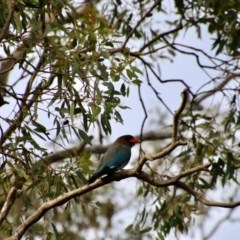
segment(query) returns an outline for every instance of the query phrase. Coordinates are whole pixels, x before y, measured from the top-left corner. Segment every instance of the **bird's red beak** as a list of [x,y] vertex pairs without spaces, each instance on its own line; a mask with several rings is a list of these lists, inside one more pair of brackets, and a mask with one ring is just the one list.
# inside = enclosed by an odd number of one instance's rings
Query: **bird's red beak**
[[131,138],[129,142],[135,144],[140,143],[140,140],[136,138],[132,138],[132,140]]

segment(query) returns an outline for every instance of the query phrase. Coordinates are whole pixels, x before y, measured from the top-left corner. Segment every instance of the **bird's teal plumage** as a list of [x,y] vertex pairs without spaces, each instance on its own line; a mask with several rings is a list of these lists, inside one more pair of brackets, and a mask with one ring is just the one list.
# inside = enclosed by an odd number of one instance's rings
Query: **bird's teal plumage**
[[131,156],[131,147],[137,143],[139,143],[139,140],[130,135],[125,135],[120,137],[110,146],[110,147],[106,152],[104,155],[103,159],[99,166],[97,170],[90,178],[88,182],[90,183],[95,181],[98,178],[104,175],[108,175],[117,171],[121,169],[128,164],[129,161]]

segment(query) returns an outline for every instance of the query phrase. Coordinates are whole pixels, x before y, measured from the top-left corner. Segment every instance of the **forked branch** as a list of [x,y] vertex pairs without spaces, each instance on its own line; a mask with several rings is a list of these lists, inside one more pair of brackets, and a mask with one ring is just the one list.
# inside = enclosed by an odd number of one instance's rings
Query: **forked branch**
[[157,153],[149,155],[144,154],[141,158],[137,167],[137,170],[140,171],[145,163],[145,162],[149,160],[151,161],[156,159],[161,158],[167,155],[173,151],[176,147],[185,145],[188,143],[187,142],[179,140],[178,139],[178,129],[180,116],[184,109],[187,103],[188,97],[188,90],[186,89],[185,88],[181,94],[182,99],[181,104],[178,109],[179,110],[175,111],[173,118],[172,137],[172,141],[170,145],[165,148],[161,151]]

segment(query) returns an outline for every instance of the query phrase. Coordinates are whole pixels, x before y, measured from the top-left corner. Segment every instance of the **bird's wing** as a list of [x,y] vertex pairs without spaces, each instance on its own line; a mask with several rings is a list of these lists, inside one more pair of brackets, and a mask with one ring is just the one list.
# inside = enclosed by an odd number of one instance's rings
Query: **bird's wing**
[[98,178],[104,175],[109,174],[110,174],[121,169],[129,162],[131,155],[131,150],[128,146],[120,145],[115,145],[108,149],[108,150],[105,154],[103,159],[95,173],[90,177],[89,182],[90,183],[94,181]]
[[110,148],[105,154],[104,157],[102,164],[104,166],[108,166],[109,169],[111,169],[111,171],[117,171],[124,167],[129,161],[129,160],[131,156],[131,150],[128,146],[122,145],[118,145],[118,146]]

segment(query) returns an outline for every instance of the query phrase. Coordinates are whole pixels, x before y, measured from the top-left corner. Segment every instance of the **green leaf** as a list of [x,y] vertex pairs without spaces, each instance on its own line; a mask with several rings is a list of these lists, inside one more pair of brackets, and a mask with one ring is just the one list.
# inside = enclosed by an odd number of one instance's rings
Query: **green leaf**
[[92,120],[95,121],[98,116],[101,112],[101,107],[94,105],[95,106],[91,106],[92,112]]
[[61,126],[59,122],[57,116],[54,120],[54,126],[56,124],[57,125],[56,128],[56,137],[60,134]]
[[140,231],[139,233],[142,234],[146,233],[152,230],[152,227],[147,227],[141,230]]
[[134,72],[129,69],[126,69],[126,72],[130,80],[131,79],[136,77],[136,76]]
[[133,224],[129,224],[131,225],[128,225],[125,229],[126,232],[130,232],[132,230],[133,226]]
[[103,129],[106,134],[111,134],[111,128],[110,121],[109,121],[111,117],[110,116],[106,111],[101,115],[101,125]]
[[[35,131],[32,131],[33,135],[34,134],[43,140],[46,141],[46,140],[43,136],[39,134]],[[32,138],[32,140],[33,140],[33,139]],[[34,142],[35,142],[35,141],[34,140]],[[42,148],[41,147],[41,149],[42,149]]]
[[132,83],[138,86],[140,86],[142,82],[141,80],[137,79],[136,79],[132,81]]
[[114,75],[112,78],[112,79],[114,82],[118,82],[120,80],[120,76],[118,75]]
[[121,85],[121,86],[120,90],[123,96],[126,96],[126,87],[124,83]]
[[137,195],[138,197],[142,195],[143,193],[143,188],[144,187],[140,186],[137,191]]
[[202,184],[202,187],[206,189],[207,189],[211,188],[211,184],[207,182],[204,178],[200,177],[199,180]]
[[139,73],[141,75],[143,75],[143,72],[138,68],[134,66],[131,66],[132,71]]
[[33,124],[36,128],[34,130],[41,133],[45,133],[46,135],[46,131],[47,131],[45,126],[42,125],[36,121],[33,120],[32,122]]
[[55,236],[58,240],[59,236],[57,235],[59,235],[56,227],[55,224],[51,223],[51,225],[54,231]]
[[104,80],[108,80],[109,72],[108,74],[108,69],[104,64],[100,63],[98,63],[98,67],[100,71],[101,78]]
[[70,112],[69,110],[71,121],[74,122],[75,108],[75,104],[72,102],[70,106]]
[[119,112],[117,111],[115,111],[114,114],[115,117],[113,118],[118,122],[123,123],[123,120]]
[[62,90],[63,76],[62,74],[57,74],[57,78],[58,90],[58,95],[61,96],[62,94]]
[[79,134],[80,136],[83,140],[84,141],[89,144],[91,145],[91,142],[92,138],[88,136],[85,132],[80,129],[79,130]]

